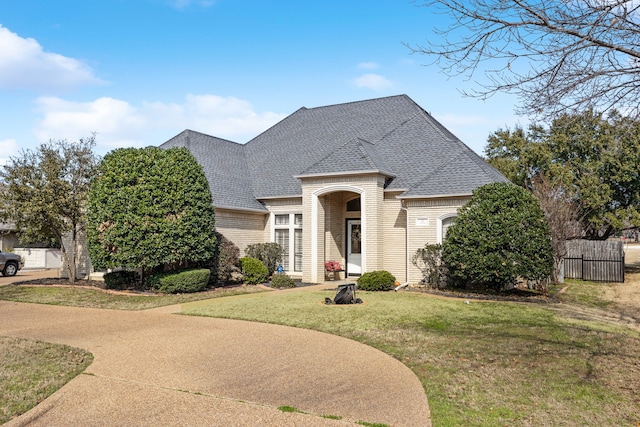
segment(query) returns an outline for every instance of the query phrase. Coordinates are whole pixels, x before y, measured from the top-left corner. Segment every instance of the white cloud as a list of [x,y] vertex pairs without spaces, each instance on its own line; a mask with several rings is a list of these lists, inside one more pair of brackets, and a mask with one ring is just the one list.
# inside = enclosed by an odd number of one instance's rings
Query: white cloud
[[8,139],[6,140],[0,140],[0,166],[5,165],[9,159],[9,157],[17,156],[21,153],[17,143],[15,139]]
[[384,77],[380,75],[376,74],[365,74],[357,78],[356,78],[354,82],[357,87],[367,88],[371,89],[378,90],[389,88],[393,86],[393,83]]
[[371,61],[372,62],[363,62],[358,64],[358,68],[363,69],[375,69],[379,68],[379,64],[375,62]]
[[45,52],[40,44],[32,38],[23,38],[0,25],[0,88],[68,88],[88,84],[94,84],[105,83],[96,77],[90,67],[78,60],[54,53]]
[[196,95],[188,94],[182,103],[145,102],[138,106],[134,106],[125,101],[106,97],[87,102],[75,102],[53,97],[44,97],[36,100],[43,117],[35,131],[39,140],[60,139],[76,140],[96,132],[97,151],[103,152],[120,147],[138,147],[150,145],[158,145],[185,129],[189,129],[238,142],[243,142],[265,130],[287,115],[270,112],[256,113],[249,102],[231,97],[226,98],[214,95]]

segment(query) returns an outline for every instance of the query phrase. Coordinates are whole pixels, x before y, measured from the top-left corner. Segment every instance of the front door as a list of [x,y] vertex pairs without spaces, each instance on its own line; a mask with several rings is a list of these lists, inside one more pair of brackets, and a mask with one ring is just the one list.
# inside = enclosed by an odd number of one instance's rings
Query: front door
[[358,276],[362,273],[361,244],[361,220],[349,219],[347,222],[347,255],[346,259],[347,263],[347,275],[350,276],[354,275]]

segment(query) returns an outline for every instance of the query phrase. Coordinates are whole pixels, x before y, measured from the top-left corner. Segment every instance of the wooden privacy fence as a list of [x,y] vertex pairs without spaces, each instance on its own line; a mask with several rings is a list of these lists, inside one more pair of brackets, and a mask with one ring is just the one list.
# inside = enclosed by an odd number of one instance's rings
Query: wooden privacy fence
[[614,282],[624,282],[624,265],[625,259],[622,241],[602,241],[574,240],[567,242],[567,255],[564,259],[564,277],[591,281]]

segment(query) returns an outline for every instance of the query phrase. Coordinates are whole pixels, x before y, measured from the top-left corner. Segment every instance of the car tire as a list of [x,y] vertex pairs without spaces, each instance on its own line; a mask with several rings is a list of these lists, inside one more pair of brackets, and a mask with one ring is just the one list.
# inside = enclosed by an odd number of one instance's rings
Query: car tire
[[7,263],[2,271],[3,276],[7,277],[14,276],[15,276],[18,271],[18,266],[14,263]]

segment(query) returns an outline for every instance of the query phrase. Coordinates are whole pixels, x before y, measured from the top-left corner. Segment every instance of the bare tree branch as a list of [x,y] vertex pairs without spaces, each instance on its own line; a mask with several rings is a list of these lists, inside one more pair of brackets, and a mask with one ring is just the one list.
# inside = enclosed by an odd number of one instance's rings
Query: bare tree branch
[[517,113],[549,118],[561,113],[575,113],[589,108],[601,111],[617,110],[632,117],[640,118],[640,2],[633,0],[579,0],[575,1],[529,0],[427,0],[417,4],[440,14],[450,16],[454,21],[446,28],[436,30],[439,42],[432,38],[424,45],[407,46],[415,53],[428,55],[449,76],[465,76],[469,79],[477,79],[477,87],[469,91],[462,91],[465,95],[484,99],[500,92],[514,93],[520,98]]

